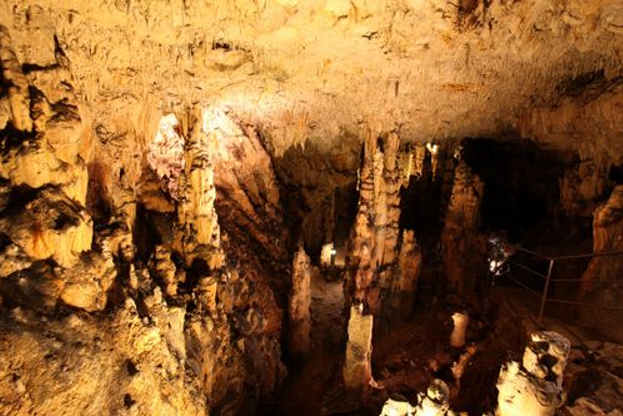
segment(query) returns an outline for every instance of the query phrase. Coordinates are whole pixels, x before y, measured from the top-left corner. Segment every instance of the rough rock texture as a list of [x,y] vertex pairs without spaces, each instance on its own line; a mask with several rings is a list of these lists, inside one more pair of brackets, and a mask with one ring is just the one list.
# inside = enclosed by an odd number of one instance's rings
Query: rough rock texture
[[[583,301],[601,306],[618,307],[620,298],[623,294],[619,280],[623,275],[623,263],[620,256],[593,257],[581,279],[581,296]],[[593,222],[593,252],[597,253],[623,250],[623,184],[615,188],[607,202],[595,210]],[[613,330],[613,326],[620,329],[620,320],[623,316],[621,312],[609,310],[604,318],[604,309],[599,308],[583,307],[583,317],[604,331],[611,332],[618,341],[623,342],[620,330]]]
[[33,259],[40,260],[51,258],[61,266],[70,267],[77,263],[79,254],[91,249],[93,236],[92,221],[82,206],[66,197],[59,189],[52,187],[43,189],[35,194],[31,201],[20,207],[17,196],[14,203],[9,202],[9,206],[0,219],[0,226],[4,233],[27,255]]
[[[0,370],[1,410],[2,414],[211,414],[235,414],[274,390],[285,376],[279,343],[282,314],[268,282],[270,275],[259,259],[259,251],[272,253],[273,267],[288,267],[281,263],[286,237],[275,241],[270,237],[269,228],[286,236],[278,210],[269,211],[262,198],[277,204],[279,196],[268,154],[244,148],[250,143],[258,147],[258,139],[239,130],[239,148],[227,148],[221,126],[209,122],[214,117],[202,109],[189,109],[172,128],[176,137],[159,140],[161,132],[152,131],[157,140],[140,140],[136,165],[129,162],[136,147],[123,154],[121,140],[99,128],[100,139],[112,143],[103,150],[98,142],[82,136],[83,113],[73,102],[71,78],[66,76],[66,57],[57,50],[49,67],[18,65],[4,28],[1,49],[4,86],[9,85],[10,106],[2,108],[2,163],[0,167],[0,253],[2,257],[0,321],[3,362]],[[255,246],[244,249],[245,241],[225,218],[231,237],[222,244],[216,206],[215,164],[221,172],[219,184],[239,202],[242,195],[260,198],[248,204],[252,210],[236,207],[236,215],[246,215],[262,230],[250,236],[256,237]],[[103,156],[86,167],[82,157]],[[62,81],[66,96],[50,85]],[[237,153],[236,162],[222,156]],[[117,151],[124,155],[116,159],[109,157]],[[256,214],[254,204],[264,207]],[[256,162],[258,155],[263,155],[260,166]]]
[[452,315],[453,325],[453,329],[450,336],[450,345],[455,348],[462,348],[465,344],[465,337],[467,329],[469,322],[469,316],[465,313],[456,312]]
[[301,354],[308,354],[310,350],[311,334],[311,317],[310,313],[311,299],[311,268],[309,256],[305,253],[304,248],[301,246],[294,256],[292,268],[292,287],[289,304],[289,326],[290,352],[295,356]]
[[348,338],[346,346],[346,353],[342,371],[344,383],[347,388],[360,390],[365,389],[373,382],[371,362],[372,352],[372,340],[374,317],[370,314],[364,314],[360,307],[352,306],[350,310],[350,315],[348,325]]
[[590,341],[586,343],[590,347],[583,351],[572,351],[573,360],[569,360],[565,374],[565,384],[568,395],[566,406],[561,409],[561,414],[565,416],[617,416],[622,414],[623,402],[620,392],[623,387],[623,378],[618,370],[623,362],[623,347],[617,344],[594,341]]
[[500,416],[539,415],[546,415],[553,416],[564,403],[564,395],[562,387],[563,375],[570,349],[570,344],[567,339],[554,332],[539,332],[531,335],[532,342],[525,349],[522,364],[512,361],[501,368],[497,386],[499,393],[496,415]]
[[353,298],[366,303],[375,313],[380,307],[380,286],[391,287],[390,283],[383,281],[382,269],[396,262],[399,233],[400,201],[399,191],[400,187],[399,171],[397,161],[399,138],[395,133],[390,133],[382,138],[376,138],[369,133],[365,141],[360,175],[359,194],[359,207],[352,232],[347,265],[350,274],[347,278],[347,284]]
[[390,290],[394,292],[413,293],[417,290],[417,285],[422,265],[422,255],[421,250],[416,240],[412,230],[403,230],[400,246],[400,250],[398,260],[398,272],[395,279],[390,283]]
[[381,416],[454,416],[455,412],[451,411],[449,405],[450,395],[448,387],[442,380],[435,379],[431,384],[426,392],[418,394],[417,403],[414,407],[407,401],[389,399],[385,404],[381,412]]
[[275,266],[288,262],[287,245],[290,237],[284,226],[279,187],[271,158],[261,142],[258,131],[251,125],[246,125],[232,116],[215,110],[204,114],[204,122],[214,127],[218,146],[214,156],[215,183],[217,191],[216,209],[223,225],[228,231],[229,238],[238,240],[240,244],[251,246],[261,255],[264,261],[269,261]]
[[56,45],[65,51],[84,98],[101,124],[111,126],[112,120],[129,120],[135,107],[170,106],[208,97],[216,104],[234,106],[252,114],[259,114],[277,145],[313,138],[334,137],[341,129],[355,131],[361,118],[370,120],[378,133],[401,125],[405,136],[426,140],[430,138],[475,136],[497,131],[516,123],[518,110],[553,99],[553,94],[574,92],[565,86],[588,74],[601,71],[604,80],[613,80],[620,75],[619,45],[621,33],[620,5],[604,0],[588,3],[582,1],[466,2],[463,8],[440,0],[420,0],[412,2],[318,1],[214,2],[184,1],[155,4],[146,1],[94,2],[75,1],[62,5],[48,0],[10,1],[3,2],[0,23],[7,27],[16,43],[15,50],[20,62],[41,67],[54,66]]
[[178,319],[183,320],[184,313],[180,309],[161,307],[158,298],[150,305],[151,320],[142,319],[134,302],[128,298],[124,305],[107,320],[81,313],[69,313],[63,316],[45,319],[23,308],[15,308],[9,313],[4,309],[0,326],[0,350],[4,358],[0,364],[0,413],[16,415],[48,414],[87,415],[115,414],[134,415],[156,414],[187,415],[205,414],[205,401],[186,372],[172,346],[177,342],[183,346],[184,335]]
[[479,273],[483,270],[474,263],[475,259],[482,259],[483,245],[481,239],[478,234],[479,210],[483,195],[485,185],[478,176],[473,174],[468,166],[463,160],[456,166],[453,186],[445,218],[441,237],[444,266],[448,290],[460,294],[469,293],[475,289],[479,278]]

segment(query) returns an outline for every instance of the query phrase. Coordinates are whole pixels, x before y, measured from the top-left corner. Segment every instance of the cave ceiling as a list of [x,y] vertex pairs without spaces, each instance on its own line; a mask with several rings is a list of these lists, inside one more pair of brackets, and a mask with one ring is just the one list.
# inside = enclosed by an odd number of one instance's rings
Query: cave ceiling
[[490,135],[514,129],[531,108],[557,105],[557,100],[594,81],[620,84],[623,5],[617,1],[541,0],[402,0],[243,0],[221,1],[174,0],[164,1],[133,0],[3,0],[0,4],[0,23],[6,27],[24,71],[58,66],[59,52],[67,59],[81,106],[81,116],[92,125],[116,128],[125,123],[139,124],[158,117],[149,114],[176,112],[198,105],[223,106],[261,127],[277,153],[304,141],[328,142],[356,133],[364,125],[376,132],[398,130],[404,140],[423,141]]

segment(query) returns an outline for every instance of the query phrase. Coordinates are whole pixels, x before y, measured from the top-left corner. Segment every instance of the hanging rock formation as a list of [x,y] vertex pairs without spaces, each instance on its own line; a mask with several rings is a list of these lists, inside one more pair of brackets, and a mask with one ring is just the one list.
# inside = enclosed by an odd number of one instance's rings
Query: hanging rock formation
[[[75,101],[66,58],[59,48],[52,67],[30,67],[24,75],[5,29],[1,29],[0,49],[3,77],[12,84],[0,100],[0,119],[3,131],[0,171],[0,287],[1,299],[0,351],[4,351],[0,372],[1,414],[201,414],[215,412],[235,415],[249,402],[274,390],[285,376],[279,342],[282,315],[256,252],[240,250],[240,240],[230,237],[223,248],[216,209],[218,185],[230,184],[223,173],[215,182],[215,168],[238,170],[237,188],[226,188],[232,193],[249,191],[252,184],[240,191],[240,183],[255,175],[258,185],[254,193],[277,204],[279,195],[270,163],[256,166],[243,154],[235,165],[223,156],[223,144],[217,128],[204,122],[202,111],[189,111],[175,130],[177,142],[146,140],[138,158],[152,164],[154,183],[172,196],[165,211],[174,215],[139,217],[139,204],[144,215],[160,214],[159,204],[148,204],[139,191],[140,172],[127,155],[113,160],[84,130],[85,119]],[[263,231],[257,233],[260,249],[272,253],[276,267],[281,264],[286,236],[276,241],[265,237],[269,228],[284,234],[279,211],[253,217]],[[121,134],[99,128],[97,132],[115,148]],[[157,245],[138,247],[136,237],[148,231]],[[260,143],[241,131],[238,142]],[[83,157],[101,157],[87,170]],[[253,158],[259,152],[248,150],[246,154]],[[182,143],[184,160],[178,159]],[[98,215],[96,227],[90,214]],[[255,170],[245,171],[241,166],[250,166]],[[241,261],[239,269],[231,265]]]
[[374,314],[380,310],[380,286],[391,287],[390,283],[379,281],[380,271],[396,261],[399,232],[400,175],[397,162],[397,156],[399,141],[397,134],[391,133],[385,138],[376,138],[369,132],[364,144],[363,159],[360,173],[359,198],[359,207],[352,234],[348,261],[349,275],[347,279],[350,289],[348,290],[353,298],[366,303]]

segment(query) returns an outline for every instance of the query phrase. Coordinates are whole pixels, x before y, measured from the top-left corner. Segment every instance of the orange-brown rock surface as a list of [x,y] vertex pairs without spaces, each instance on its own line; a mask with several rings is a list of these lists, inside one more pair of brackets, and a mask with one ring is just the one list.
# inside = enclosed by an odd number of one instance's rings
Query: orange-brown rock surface
[[485,277],[480,274],[485,270],[475,267],[474,264],[478,264],[478,259],[482,259],[483,245],[478,232],[479,210],[483,195],[485,185],[478,176],[472,173],[469,167],[464,161],[460,161],[456,167],[453,185],[450,199],[444,219],[443,231],[441,236],[443,255],[445,277],[449,291],[464,294],[474,290],[478,284],[476,279]]
[[311,316],[310,312],[311,300],[311,268],[309,256],[305,253],[304,248],[301,246],[294,256],[292,268],[292,287],[289,304],[289,343],[290,351],[294,356],[309,353],[311,344]]

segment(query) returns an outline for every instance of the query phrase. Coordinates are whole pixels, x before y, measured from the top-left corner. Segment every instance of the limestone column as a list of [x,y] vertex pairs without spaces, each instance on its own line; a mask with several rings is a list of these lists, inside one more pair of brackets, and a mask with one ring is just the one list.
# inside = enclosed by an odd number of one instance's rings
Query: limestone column
[[359,208],[352,234],[348,260],[350,274],[347,279],[350,288],[356,290],[356,298],[367,303],[375,314],[380,303],[378,296],[380,286],[386,286],[388,282],[380,282],[377,270],[381,267],[396,263],[396,250],[399,236],[400,198],[399,193],[401,184],[399,167],[397,162],[399,143],[399,137],[395,132],[382,139],[378,138],[368,131],[364,144],[364,152],[360,175],[360,189]]
[[346,349],[346,355],[343,368],[343,378],[346,387],[350,389],[362,389],[369,385],[373,380],[371,366],[372,347],[373,317],[371,314],[364,315],[363,310],[363,304],[357,306],[351,306],[348,327],[348,339]]
[[462,160],[455,169],[455,176],[451,194],[444,222],[444,226],[441,237],[445,272],[448,289],[459,294],[463,294],[474,287],[475,270],[471,266],[473,256],[479,253],[474,249],[477,244],[477,232],[480,204],[482,200],[484,189],[484,184],[478,176],[472,173],[470,167]]
[[292,288],[289,307],[290,329],[289,345],[291,354],[295,356],[308,354],[310,350],[310,343],[311,321],[310,313],[311,299],[311,272],[310,259],[301,245],[294,257],[292,269]]
[[[207,131],[205,119],[202,123],[198,118],[192,126],[189,138],[185,143],[186,165],[185,173],[180,176],[180,198],[178,208],[179,223],[181,228],[179,238],[188,265],[200,253],[196,252],[204,248],[213,253],[220,253],[220,229],[215,209],[216,191],[214,183],[214,155],[218,147],[218,138],[213,131]],[[222,257],[217,255],[209,258],[211,268],[217,268],[221,265]]]

